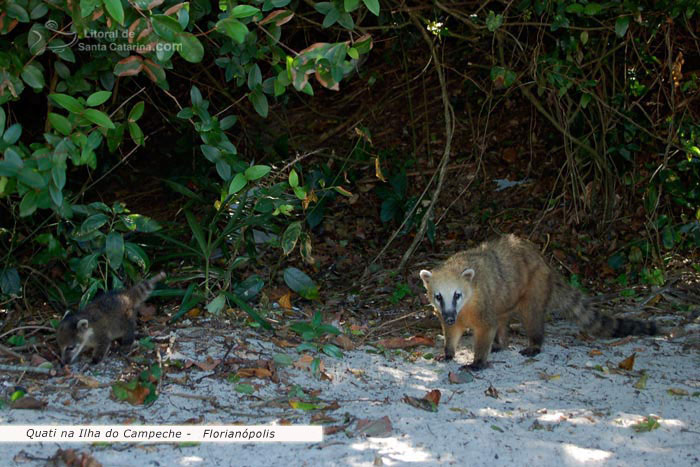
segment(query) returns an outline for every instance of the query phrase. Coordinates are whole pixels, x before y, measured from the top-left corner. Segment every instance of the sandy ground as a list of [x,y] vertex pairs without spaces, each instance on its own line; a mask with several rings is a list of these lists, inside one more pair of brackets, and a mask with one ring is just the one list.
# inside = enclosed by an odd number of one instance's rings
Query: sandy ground
[[[402,465],[406,464],[517,465],[532,463],[537,466],[588,465],[672,466],[698,465],[700,459],[700,356],[698,352],[700,325],[687,325],[687,335],[671,341],[664,337],[629,338],[621,341],[582,340],[573,326],[561,322],[549,325],[543,353],[531,360],[518,354],[526,339],[514,336],[509,349],[492,355],[492,366],[475,374],[471,381],[452,384],[448,374],[471,360],[470,336],[464,337],[455,361],[447,363],[424,358],[420,353],[440,354],[441,340],[434,347],[378,352],[370,346],[346,352],[344,359],[322,358],[331,381],[312,377],[309,371],[291,366],[277,368],[277,383],[268,378],[240,380],[256,387],[252,396],[236,392],[223,363],[212,371],[204,371],[194,366],[180,371],[168,370],[160,383],[160,396],[150,407],[137,407],[111,399],[111,386],[125,365],[122,357],[112,355],[97,367],[87,367],[83,373],[105,385],[93,389],[74,377],[33,378],[28,375],[22,383],[33,397],[48,402],[43,410],[0,409],[0,424],[250,424],[283,423],[311,424],[319,420],[336,433],[325,435],[323,442],[314,444],[259,444],[203,443],[196,445],[158,444],[0,444],[2,465],[43,465],[61,448],[82,451],[104,465],[196,466],[201,465]],[[223,336],[204,328],[179,329],[172,350],[191,360],[222,359],[228,350]],[[237,331],[236,342],[245,344],[245,351],[234,350],[226,356],[241,359],[271,359],[274,353],[287,353],[296,360],[300,357],[293,348],[281,349],[252,331]],[[289,391],[296,385],[317,397],[316,403],[330,404],[330,409],[306,411],[290,408]],[[437,412],[422,410],[403,401],[405,396],[420,398],[435,388],[442,393]],[[18,380],[17,374],[2,374],[0,378],[4,391]],[[649,417],[658,421],[650,431],[639,431],[635,426]],[[633,370],[618,369],[618,364],[636,352]],[[357,426],[383,418],[365,434]]]

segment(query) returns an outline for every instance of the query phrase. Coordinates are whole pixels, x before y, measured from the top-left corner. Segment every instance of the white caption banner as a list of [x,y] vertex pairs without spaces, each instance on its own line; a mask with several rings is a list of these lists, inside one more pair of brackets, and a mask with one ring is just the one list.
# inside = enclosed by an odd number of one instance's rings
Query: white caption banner
[[240,442],[244,443],[273,442],[323,442],[323,426],[291,426],[263,425],[255,426],[227,425],[208,425],[204,426],[192,425],[83,425],[62,426],[53,425],[0,425],[0,442],[26,443],[39,442],[132,442],[151,443],[212,442]]

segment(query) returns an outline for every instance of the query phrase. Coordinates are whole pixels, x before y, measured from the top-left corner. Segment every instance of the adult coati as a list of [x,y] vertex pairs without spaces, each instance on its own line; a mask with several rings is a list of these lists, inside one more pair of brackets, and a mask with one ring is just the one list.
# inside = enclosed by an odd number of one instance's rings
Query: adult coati
[[530,345],[521,351],[522,355],[531,356],[539,353],[543,344],[545,315],[547,311],[560,310],[573,318],[585,332],[604,337],[620,337],[630,335],[654,335],[661,332],[655,323],[608,316],[589,306],[583,294],[569,285],[557,272],[548,266],[538,251],[528,242],[510,234],[493,241],[485,242],[475,248],[455,254],[434,270],[420,270],[420,276],[426,288],[429,299],[441,321],[445,340],[445,360],[453,359],[460,338],[467,327],[472,329],[474,336],[474,361],[462,368],[477,370],[484,368],[492,348],[496,351],[507,346],[509,321],[514,314],[519,315]]

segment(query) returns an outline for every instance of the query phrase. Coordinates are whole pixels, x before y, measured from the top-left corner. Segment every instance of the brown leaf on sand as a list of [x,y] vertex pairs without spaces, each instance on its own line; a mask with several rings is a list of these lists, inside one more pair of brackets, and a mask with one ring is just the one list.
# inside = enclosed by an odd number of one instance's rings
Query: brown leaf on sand
[[441,392],[439,390],[435,389],[430,391],[423,397],[426,399],[432,402],[437,406],[439,404],[441,396]]
[[290,310],[292,309],[291,296],[291,292],[288,292],[280,297],[278,301],[278,305],[285,310]]
[[451,384],[459,384],[468,383],[474,381],[473,375],[468,372],[460,371],[458,372],[449,372],[448,379]]
[[222,361],[219,359],[214,359],[210,356],[207,356],[206,360],[203,362],[194,362],[194,366],[195,365],[199,368],[204,371],[211,371]]
[[383,339],[377,342],[377,346],[378,345],[382,346],[387,349],[401,349],[423,345],[432,347],[434,344],[434,340],[430,338],[422,336],[412,336],[414,337],[406,338],[396,337]]
[[15,409],[41,410],[47,405],[47,401],[42,401],[30,396],[24,396],[10,403],[10,408]]
[[271,339],[273,343],[279,347],[286,348],[296,347],[299,344],[292,343],[285,339],[281,339],[273,337]]
[[236,373],[238,377],[245,378],[251,378],[253,377],[263,379],[272,377],[272,372],[266,368],[242,368]]
[[83,452],[79,453],[72,449],[63,450],[59,448],[50,459],[47,465],[51,465],[71,467],[102,467],[102,464],[99,462],[87,452]]
[[592,349],[589,353],[589,356],[598,356],[602,355],[602,352],[600,350],[596,349]]
[[31,366],[35,366],[35,367],[40,365],[47,361],[45,358],[40,355],[36,354],[33,354],[30,361]]
[[365,419],[359,419],[356,428],[356,433],[362,435],[369,437],[388,437],[391,433],[393,429],[392,425],[388,416],[383,417],[375,420]]
[[[311,370],[311,365],[314,359],[311,355],[305,354],[293,364],[296,368]],[[322,374],[325,372],[325,366],[323,360],[320,360],[319,369]]]
[[402,400],[404,402],[416,408],[431,412],[437,412],[437,404],[431,400],[425,398],[416,398],[411,396],[405,395]]
[[354,344],[348,336],[344,334],[343,334],[336,336],[334,340],[335,345],[336,345],[347,351],[354,350],[355,346]]
[[79,381],[86,386],[93,389],[99,388],[100,384],[96,379],[86,375],[78,374],[74,374],[73,376]]
[[636,353],[632,353],[630,356],[621,361],[618,365],[618,367],[622,369],[627,371],[631,371],[633,368],[635,360]]
[[612,347],[623,345],[628,343],[635,339],[635,336],[628,336],[626,337],[610,343],[608,345]]

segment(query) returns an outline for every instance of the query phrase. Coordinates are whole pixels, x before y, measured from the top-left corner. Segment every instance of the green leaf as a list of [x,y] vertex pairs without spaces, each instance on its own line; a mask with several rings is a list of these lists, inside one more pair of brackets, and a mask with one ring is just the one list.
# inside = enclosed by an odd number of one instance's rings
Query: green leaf
[[247,85],[250,90],[253,91],[257,88],[256,87],[262,84],[262,74],[260,68],[256,62],[250,69],[248,73]]
[[488,14],[486,21],[486,26],[489,31],[492,32],[496,31],[503,23],[503,16],[500,14],[496,15],[491,9]]
[[20,123],[16,123],[7,128],[3,135],[2,140],[9,145],[13,145],[18,141],[21,136],[22,132],[22,127]]
[[359,0],[344,0],[344,10],[347,12],[351,12],[355,10],[359,5]]
[[178,36],[181,47],[178,49],[178,53],[188,62],[193,63],[197,63],[201,62],[204,54],[204,50],[203,46],[197,37],[190,33],[182,33]]
[[1,106],[0,109],[0,136],[2,136],[4,132],[5,128],[6,120],[6,114],[3,108]]
[[71,132],[72,126],[69,120],[65,117],[59,114],[51,112],[48,115],[48,119],[52,127],[65,136],[68,136]]
[[293,168],[290,172],[288,179],[289,181],[289,185],[293,188],[294,188],[298,187],[299,183],[299,178],[297,172]]
[[252,385],[245,383],[239,383],[234,386],[235,391],[240,393],[249,395],[254,393],[255,391],[254,387]]
[[27,167],[23,167],[18,173],[17,177],[19,181],[32,188],[37,189],[42,189],[46,187],[46,182],[42,176],[34,169]]
[[53,202],[57,207],[61,207],[63,203],[63,195],[62,190],[53,185],[49,185],[49,193],[51,198]]
[[25,23],[29,22],[30,18],[27,12],[19,3],[15,1],[16,2],[6,2],[6,12],[8,17],[11,18],[16,19],[20,22]]
[[247,180],[252,181],[259,179],[267,175],[271,171],[271,167],[266,165],[253,165],[255,166],[248,167],[245,171],[245,176]]
[[630,18],[629,16],[620,17],[616,20],[615,27],[615,31],[617,36],[621,38],[625,36],[629,26]]
[[178,41],[178,37],[183,31],[182,27],[176,19],[170,16],[161,14],[151,15],[151,23],[156,34],[167,41],[177,43]]
[[214,315],[219,315],[221,311],[226,305],[226,298],[224,294],[220,294],[207,304],[206,307],[207,312]]
[[139,214],[131,214],[126,216],[122,216],[122,220],[127,228],[134,231],[146,233],[152,233],[160,230],[161,228],[157,221],[149,217]]
[[0,272],[0,290],[3,294],[8,295],[15,295],[19,294],[21,285],[20,282],[20,278],[18,272],[16,268],[6,268]]
[[128,260],[137,265],[141,270],[145,271],[149,268],[150,264],[149,258],[143,249],[139,245],[129,242],[125,242],[125,253]]
[[379,0],[363,0],[363,2],[368,9],[376,16],[378,16],[380,11],[380,9]]
[[94,109],[86,109],[83,113],[83,115],[87,120],[100,126],[104,128],[110,129],[114,129],[115,126],[109,117],[104,113],[98,110]]
[[231,38],[238,43],[241,44],[245,41],[245,38],[249,31],[246,25],[235,19],[230,17],[219,21],[216,23],[215,28],[219,31],[223,33]]
[[261,13],[259,9],[250,5],[239,5],[234,7],[231,13],[232,18],[245,18],[256,15],[256,14]]
[[130,136],[136,145],[141,146],[145,145],[145,138],[143,133],[140,127],[137,123],[129,122],[128,127]]
[[327,344],[323,345],[322,349],[323,353],[324,353],[329,356],[340,359],[343,357],[343,353],[340,348],[339,349],[336,345],[328,343],[330,344]]
[[335,24],[340,16],[340,12],[333,6],[326,15],[323,21],[322,26],[323,28],[327,28]]
[[284,272],[283,276],[285,282],[290,288],[290,289],[307,299],[311,300],[320,298],[319,292],[318,288],[308,275],[307,275],[302,271],[294,267],[288,267]]
[[103,3],[109,15],[121,25],[124,26],[124,12],[121,0],[103,0]]
[[185,213],[188,224],[200,248],[200,250],[205,256],[209,256],[208,246],[205,238],[204,233],[200,224],[191,212],[188,209]]
[[348,54],[351,58],[356,60],[359,59],[359,53],[357,49],[353,47],[350,47],[347,52]]
[[107,101],[112,94],[110,91],[97,91],[92,94],[88,97],[86,101],[87,105],[91,107],[95,107],[100,105]]
[[84,108],[82,104],[78,100],[73,97],[69,95],[63,94],[50,94],[49,96],[56,104],[73,113],[79,113],[83,112]]
[[105,252],[110,265],[115,271],[121,267],[125,251],[125,246],[123,236],[120,232],[110,232],[107,236],[105,246]]
[[238,118],[234,115],[230,115],[220,120],[220,129],[224,131],[232,127],[236,123],[237,119]]
[[583,12],[584,7],[583,6],[583,5],[577,3],[573,3],[573,4],[568,5],[565,10],[567,13],[571,13],[576,14]]
[[589,103],[592,97],[591,94],[587,93],[583,93],[581,96],[580,101],[581,107],[585,109]]
[[97,265],[97,261],[99,253],[92,253],[82,258],[79,263],[77,269],[77,274],[80,278],[85,279],[89,278]]
[[86,218],[78,229],[74,232],[73,237],[81,237],[91,233],[97,230],[107,223],[109,219],[106,215],[101,213],[97,213],[90,216]]
[[134,105],[131,110],[128,116],[128,120],[131,122],[135,122],[139,120],[143,114],[145,106],[144,101],[140,101]]
[[583,13],[587,15],[595,15],[601,11],[602,9],[601,5],[598,3],[589,3],[583,8]]
[[289,366],[293,365],[293,360],[289,355],[280,353],[275,353],[277,354],[273,354],[273,361],[279,366]]
[[282,237],[281,244],[283,251],[284,255],[289,255],[294,248],[299,237],[302,229],[302,225],[300,221],[295,221],[290,224],[286,229]]
[[44,87],[45,83],[44,77],[42,71],[34,64],[29,64],[24,67],[21,76],[24,82],[31,87],[36,90],[40,90]]
[[250,305],[240,298],[235,294],[225,291],[221,292],[231,301],[241,308],[253,319],[260,324],[263,328],[268,329],[272,329],[272,325],[268,321],[263,319]]
[[581,31],[580,38],[581,42],[583,45],[587,44],[589,37],[589,35],[587,31],[583,31],[582,33]]
[[36,192],[32,191],[28,191],[24,196],[19,206],[20,210],[20,217],[24,217],[28,216],[32,214],[36,211],[37,207],[37,196]]
[[248,181],[243,173],[238,173],[234,177],[229,186],[228,193],[230,195],[237,193],[246,186]]
[[268,104],[267,97],[260,90],[256,90],[248,95],[249,99],[252,103],[255,110],[261,117],[266,118],[268,114]]

